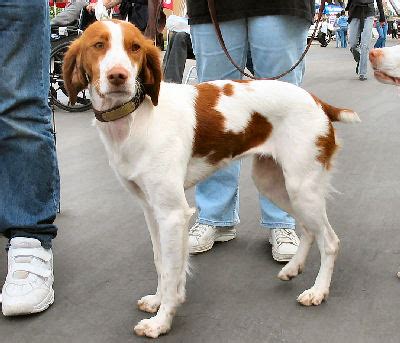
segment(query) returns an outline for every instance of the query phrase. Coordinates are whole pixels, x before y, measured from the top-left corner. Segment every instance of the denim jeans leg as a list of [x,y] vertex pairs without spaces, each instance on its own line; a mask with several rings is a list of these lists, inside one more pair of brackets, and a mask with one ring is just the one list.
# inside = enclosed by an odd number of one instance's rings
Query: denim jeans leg
[[280,228],[284,228],[293,229],[295,226],[295,222],[294,218],[289,215],[289,214],[282,210],[266,198],[259,194],[260,201],[261,215],[260,225],[265,228],[273,229]]
[[360,48],[360,67],[359,74],[365,76],[367,75],[367,71],[369,60],[368,54],[369,55],[370,44],[372,37],[372,32],[374,19],[373,15],[369,17],[365,18],[363,31],[362,31],[361,35]]
[[[296,17],[286,16],[264,16],[262,17],[254,17],[249,19],[249,41],[254,67],[255,75],[259,77],[268,77],[280,74],[295,64],[305,49],[307,41],[307,33],[309,25],[307,21]],[[271,201],[260,195],[261,217],[261,226],[268,228],[293,228],[295,224],[294,219],[285,212],[274,205]],[[305,63],[303,62],[293,71],[281,79],[299,86],[303,78],[305,67]]]
[[53,223],[56,215],[59,198],[59,178],[54,139],[52,134],[51,113],[48,103],[49,81],[50,32],[49,27],[48,4],[45,0],[22,1],[16,0],[0,1],[0,39],[3,43],[0,52],[0,188],[0,233],[9,238],[19,236],[38,238],[47,249],[51,246],[51,239],[56,236],[57,228]]
[[340,38],[341,42],[341,47],[343,48],[347,48],[347,29],[339,29]]
[[233,226],[239,223],[239,189],[238,185],[241,161],[235,161],[227,167],[216,172],[210,177],[196,186],[196,202],[198,210],[198,222],[205,224],[213,225],[222,227],[227,226]]
[[339,47],[341,43],[340,29],[337,29],[335,33],[336,44],[336,48],[340,48]]
[[354,59],[357,63],[359,60],[359,56],[360,52],[359,48],[360,32],[360,19],[356,18],[353,18],[349,24],[349,42],[350,50],[352,53]]
[[[240,162],[237,161],[232,163],[227,167],[218,171],[204,181],[199,183],[196,187],[196,203],[199,211],[198,218],[198,222],[218,226],[231,226],[239,223],[239,191],[238,186],[240,170]],[[196,57],[196,61],[198,78],[200,82],[208,81],[218,79],[241,79],[241,75],[228,60],[221,48],[215,34],[212,24],[199,24],[191,26],[191,34],[193,50]],[[221,31],[228,49],[233,59],[241,66],[245,67],[248,46],[247,39],[247,28],[245,19],[237,20],[220,23]]]

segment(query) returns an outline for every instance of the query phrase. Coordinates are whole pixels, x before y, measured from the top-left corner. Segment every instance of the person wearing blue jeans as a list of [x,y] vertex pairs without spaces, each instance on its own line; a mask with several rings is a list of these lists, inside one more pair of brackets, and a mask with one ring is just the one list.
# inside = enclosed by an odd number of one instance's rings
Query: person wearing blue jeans
[[377,22],[376,28],[379,36],[374,46],[374,48],[384,48],[386,44],[386,39],[387,37],[388,25],[386,21],[383,25],[381,25],[378,23]]
[[347,40],[348,22],[348,18],[345,14],[345,11],[342,11],[341,14],[338,19],[337,24],[339,28],[339,35],[341,43],[341,47],[343,48],[347,48]]
[[[357,64],[356,67],[356,72],[359,76],[359,80],[363,81],[367,80],[368,56],[371,39],[375,13],[374,0],[349,0],[346,7],[349,12],[348,20],[349,24],[349,41],[350,49]],[[379,21],[381,26],[385,21],[385,17],[383,7],[382,0],[375,0],[380,14]]]
[[9,239],[8,250],[8,273],[2,291],[2,311],[4,315],[15,315],[28,314],[42,311],[49,307],[54,300],[53,281],[53,270],[52,239],[56,236],[57,228],[54,224],[59,201],[59,177],[54,138],[52,132],[51,111],[48,105],[49,80],[50,32],[49,5],[47,0],[22,1],[18,0],[1,0],[0,5],[0,40],[2,44],[0,51],[0,190],[0,233]]
[[338,12],[336,15],[336,18],[333,26],[335,31],[336,48],[339,48],[341,44],[341,40],[339,32],[340,28],[338,24],[338,20],[340,16],[340,15]]
[[[284,6],[295,1],[282,1],[281,7],[273,9],[272,13],[282,13],[282,15],[270,15],[241,17],[244,12],[239,11],[230,13],[237,13],[239,18],[220,22],[221,30],[228,50],[235,61],[242,67],[246,66],[247,50],[249,46],[252,59],[255,76],[260,77],[269,77],[279,74],[288,69],[297,61],[305,49],[308,29],[313,15],[314,3],[307,2],[309,13],[303,8],[304,12],[300,16],[295,16],[295,8],[292,15],[286,15],[290,6]],[[215,241],[227,241],[236,237],[235,225],[239,224],[239,190],[238,185],[241,161],[237,161],[232,163],[227,167],[215,173],[210,177],[196,186],[196,201],[198,209],[198,217],[196,222],[189,232],[189,249],[192,254],[210,250]],[[212,23],[197,23],[191,10],[199,10],[198,5],[188,1],[189,23],[192,19],[191,29],[192,45],[196,57],[198,78],[200,82],[221,79],[241,79],[242,75],[228,60],[219,44]],[[293,218],[270,202],[267,198],[260,196],[261,218],[261,226],[271,229],[272,252],[275,259],[281,261],[289,261],[296,251],[298,246],[298,238],[294,231],[295,223]],[[281,80],[300,85],[304,71],[304,62]],[[243,2],[230,2],[233,7],[238,3],[239,9]],[[247,7],[252,8],[249,2]],[[201,17],[200,22],[205,20]]]

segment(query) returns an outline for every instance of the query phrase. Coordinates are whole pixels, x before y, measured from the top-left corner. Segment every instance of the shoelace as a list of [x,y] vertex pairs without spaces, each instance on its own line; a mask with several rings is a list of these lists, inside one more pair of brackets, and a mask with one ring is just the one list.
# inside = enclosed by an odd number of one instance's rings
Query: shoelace
[[294,234],[294,230],[292,229],[277,229],[279,230],[275,230],[275,235],[276,241],[278,246],[285,243],[292,244],[297,246],[298,244],[298,242],[295,235]]
[[191,227],[189,231],[189,235],[192,236],[196,237],[200,237],[204,234],[207,229],[208,226],[203,224],[197,223]]

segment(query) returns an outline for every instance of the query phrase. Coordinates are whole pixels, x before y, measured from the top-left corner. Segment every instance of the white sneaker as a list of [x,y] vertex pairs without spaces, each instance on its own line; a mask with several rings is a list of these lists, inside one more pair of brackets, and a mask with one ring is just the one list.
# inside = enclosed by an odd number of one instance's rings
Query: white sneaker
[[236,236],[236,229],[233,227],[218,227],[210,225],[205,224],[201,224],[197,222],[189,229],[189,253],[194,254],[204,252],[210,250],[213,246],[215,242],[225,242],[234,239]]
[[39,240],[31,238],[19,237],[11,239],[8,254],[8,272],[5,283],[2,290],[2,311],[5,316],[22,315],[40,312],[48,308],[54,301],[54,292],[52,285],[54,280],[53,273],[53,257],[51,249],[44,249]]
[[285,262],[289,261],[294,256],[297,251],[299,244],[299,239],[294,229],[281,228],[283,229],[271,229],[271,235],[269,241],[272,245],[272,254],[275,261],[281,262]]

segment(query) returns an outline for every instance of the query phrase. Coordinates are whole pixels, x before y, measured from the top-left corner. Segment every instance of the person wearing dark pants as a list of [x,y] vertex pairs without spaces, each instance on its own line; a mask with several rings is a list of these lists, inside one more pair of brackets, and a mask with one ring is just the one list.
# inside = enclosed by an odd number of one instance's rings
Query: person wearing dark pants
[[59,204],[59,176],[56,153],[51,121],[51,111],[48,104],[49,82],[50,32],[49,6],[47,0],[20,1],[16,0],[2,0],[0,4],[0,39],[3,43],[0,52],[0,142],[0,233],[9,239],[8,250],[8,273],[2,291],[2,311],[4,315],[19,315],[40,312],[49,307],[54,301],[52,240],[57,234],[57,228],[54,222]]
[[187,32],[182,31],[180,32],[170,32],[168,47],[164,56],[163,64],[164,76],[164,80],[168,82],[178,83],[182,83],[183,75],[186,63],[186,59],[194,59],[195,57],[193,53],[192,45],[191,41],[190,36]]

